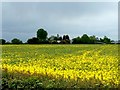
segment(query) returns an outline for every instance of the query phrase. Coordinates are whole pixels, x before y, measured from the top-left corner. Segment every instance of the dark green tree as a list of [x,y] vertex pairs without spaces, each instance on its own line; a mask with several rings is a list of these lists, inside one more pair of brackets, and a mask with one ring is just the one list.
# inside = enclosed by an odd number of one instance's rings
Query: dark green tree
[[60,35],[59,40],[62,40],[62,37]]
[[57,44],[57,40],[58,40],[57,36],[50,36],[48,39],[50,44]]
[[65,44],[69,44],[70,42],[69,36],[67,35],[63,35],[63,39],[61,43]]
[[39,39],[35,37],[32,38],[27,40],[27,43],[30,44],[38,44],[39,43]]
[[6,42],[6,40],[2,39],[0,39],[0,44],[5,44]]
[[63,40],[66,40],[66,35],[63,35]]
[[11,43],[14,44],[22,44],[22,41],[19,39],[15,38],[11,40]]
[[57,42],[58,39],[55,35],[54,40],[56,40]]
[[45,32],[45,30],[41,28],[42,29],[38,29],[37,34],[37,38],[41,41],[45,41],[47,37],[48,34],[46,30]]
[[95,35],[89,37],[90,39],[90,43],[93,44],[97,43],[97,40]]
[[74,38],[72,40],[72,44],[81,44],[81,38],[79,37]]
[[81,38],[81,42],[84,44],[89,44],[90,43],[90,39],[87,34],[83,34],[83,36]]
[[70,39],[68,35],[66,35],[66,40],[70,40]]
[[10,44],[12,43],[8,41],[4,44]]
[[104,42],[104,39],[100,38],[100,42]]
[[104,43],[109,44],[111,43],[111,40],[106,36],[104,36],[103,41]]

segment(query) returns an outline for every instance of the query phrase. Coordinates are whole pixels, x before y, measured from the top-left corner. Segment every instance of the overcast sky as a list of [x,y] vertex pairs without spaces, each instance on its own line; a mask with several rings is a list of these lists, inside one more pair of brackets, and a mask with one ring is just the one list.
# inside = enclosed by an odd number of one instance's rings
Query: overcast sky
[[14,38],[18,38],[25,42],[28,38],[35,37],[36,37],[36,33],[39,28],[43,28],[44,29],[48,32],[48,36],[59,34],[61,37],[63,34],[67,34],[72,38],[79,36],[81,36],[86,33],[86,34],[91,35],[95,35],[99,37],[101,37],[105,36],[105,35],[114,40],[117,40],[118,38],[118,3],[116,2],[75,2],[77,3],[69,2],[55,2],[44,2],[46,3],[38,2],[34,2],[36,3],[30,2],[5,2],[3,3],[2,4],[2,37],[8,41],[9,41]]

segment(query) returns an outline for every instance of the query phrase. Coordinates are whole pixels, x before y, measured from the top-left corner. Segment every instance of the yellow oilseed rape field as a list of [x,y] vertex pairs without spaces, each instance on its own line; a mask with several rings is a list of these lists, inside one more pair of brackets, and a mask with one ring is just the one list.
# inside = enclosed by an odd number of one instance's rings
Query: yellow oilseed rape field
[[23,88],[26,90],[42,88],[105,88],[107,89],[112,88],[116,88],[120,87],[120,83],[119,82],[120,80],[118,71],[119,67],[118,50],[118,45],[106,45],[108,44],[102,45],[89,45],[82,44],[78,45],[1,45],[2,49],[2,88],[4,89],[8,88],[12,89]]

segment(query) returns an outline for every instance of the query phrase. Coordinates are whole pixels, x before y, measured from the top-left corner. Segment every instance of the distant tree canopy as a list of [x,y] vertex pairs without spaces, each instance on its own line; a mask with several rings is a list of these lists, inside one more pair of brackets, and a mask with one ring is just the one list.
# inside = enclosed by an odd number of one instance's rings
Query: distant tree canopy
[[75,44],[101,44],[99,43],[103,44],[102,43],[110,44],[111,42],[111,41],[108,37],[104,36],[103,40],[101,37],[100,39],[98,38],[94,35],[89,37],[87,34],[82,34],[84,35],[80,38],[81,37],[74,38],[72,39],[72,43]]
[[97,39],[95,35],[89,37],[90,39],[90,43],[93,44],[97,43]]
[[108,44],[112,42],[111,41],[107,36],[104,36],[103,40],[105,40],[103,42]]
[[75,37],[77,38],[73,38],[72,41],[73,44],[80,44],[81,42],[81,38],[79,37]]
[[12,44],[22,44],[22,41],[19,39],[15,38],[11,40]]
[[41,28],[42,29],[38,29],[37,34],[37,38],[41,41],[43,41],[47,39],[47,35],[48,35],[47,31],[45,31],[45,30]]
[[90,43],[90,39],[87,34],[83,34],[83,36],[81,38],[81,42],[84,44],[89,44]]
[[73,38],[73,42],[71,43],[76,44],[81,44],[79,43],[84,44],[90,44],[91,42],[90,37],[86,34],[82,34],[84,35],[80,38],[81,37]]
[[0,39],[0,44],[5,44],[6,42],[6,40],[2,39]]
[[27,42],[29,44],[38,44],[39,43],[39,39],[35,37],[28,39]]
[[[71,44],[69,43],[76,44],[100,44],[104,43],[109,44],[112,42],[113,43],[117,43],[115,42],[106,36],[103,37],[105,38],[99,38],[94,35],[92,36],[88,36],[87,34],[83,34],[81,37],[79,36],[75,38],[74,37],[71,41],[69,35],[58,36],[60,35],[58,34],[55,36],[53,35],[49,37],[47,37],[48,34],[46,30],[45,32],[45,30],[41,28],[42,29],[38,29],[37,32],[37,37],[33,37],[29,39],[28,39],[26,43],[31,44]],[[15,44],[22,44],[22,41],[16,38],[15,38],[11,40],[11,42],[8,41],[7,43],[6,40],[2,39],[0,39],[0,44],[12,44],[10,43]],[[118,42],[119,44],[120,42],[120,41]]]

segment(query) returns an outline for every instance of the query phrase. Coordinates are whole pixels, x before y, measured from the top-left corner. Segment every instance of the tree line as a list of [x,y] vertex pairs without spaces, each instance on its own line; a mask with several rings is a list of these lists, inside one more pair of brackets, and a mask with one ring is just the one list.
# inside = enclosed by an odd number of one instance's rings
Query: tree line
[[94,35],[92,36],[88,36],[87,34],[83,34],[81,37],[79,36],[70,40],[70,39],[69,35],[58,36],[60,35],[58,33],[57,36],[53,36],[47,37],[48,34],[46,30],[45,32],[45,30],[41,28],[42,29],[38,29],[37,32],[37,37],[33,37],[28,39],[27,42],[23,43],[22,40],[21,40],[17,38],[12,39],[11,42],[6,42],[6,40],[4,39],[0,39],[0,44],[103,44],[103,43],[107,44],[111,44],[113,41],[109,38],[106,36],[103,37],[105,38],[99,38]]

